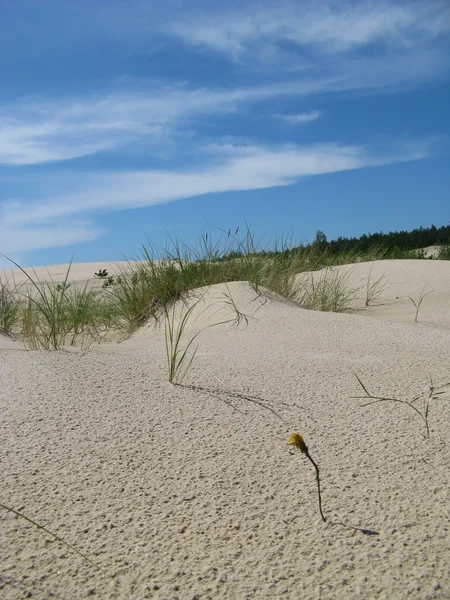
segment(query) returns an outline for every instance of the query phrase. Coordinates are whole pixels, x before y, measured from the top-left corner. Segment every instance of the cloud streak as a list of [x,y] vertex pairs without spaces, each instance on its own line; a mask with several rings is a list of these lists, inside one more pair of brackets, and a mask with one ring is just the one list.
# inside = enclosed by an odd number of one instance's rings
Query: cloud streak
[[233,113],[246,105],[281,96],[310,94],[322,86],[325,82],[306,81],[301,82],[232,89],[190,89],[180,86],[161,86],[149,84],[146,92],[122,92],[96,98],[82,98],[53,101],[34,99],[24,100],[13,105],[0,107],[0,164],[13,165],[26,165],[67,160],[119,147],[124,144],[144,138],[151,138],[155,147],[166,141],[178,129],[188,129],[196,118]]
[[[450,34],[450,4],[445,0],[355,2],[331,0],[304,1],[282,0],[275,5],[267,0],[231,0],[225,8],[205,0],[183,3],[173,0],[162,3],[132,0],[133,11],[118,0],[71,4],[69,9],[55,0],[49,0],[40,8],[38,23],[14,5],[9,9],[18,21],[0,41],[0,66],[16,59],[42,64],[42,81],[52,77],[52,67],[74,69],[66,75],[69,82],[92,60],[92,72],[77,85],[77,95],[62,97],[52,85],[42,84],[33,97],[0,96],[0,173],[5,183],[0,201],[0,251],[11,253],[92,240],[103,234],[93,223],[98,215],[206,195],[291,185],[304,177],[420,159],[432,153],[426,141],[382,151],[343,143],[297,145],[291,141],[311,139],[315,128],[305,128],[322,117],[322,107],[335,93],[342,97],[403,91],[448,77],[449,57],[446,43]],[[102,78],[110,49],[117,53],[119,67],[111,66],[111,77]],[[346,125],[353,126],[350,114],[347,123],[329,136],[346,136]],[[333,110],[324,108],[331,131]],[[78,162],[65,166],[64,162],[84,158]],[[359,139],[353,129],[349,139]]]
[[296,125],[300,125],[309,123],[315,121],[323,115],[319,111],[315,110],[310,112],[304,113],[284,115],[275,115],[280,119],[291,124]]
[[[275,149],[255,146],[217,145],[209,147],[209,151],[215,155],[215,160],[210,165],[199,170],[183,171],[136,171],[119,173],[115,172],[91,175],[87,184],[76,183],[83,179],[79,174],[65,175],[61,178],[62,190],[76,188],[75,192],[62,191],[58,194],[31,201],[25,199],[6,202],[0,205],[0,251],[5,254],[37,248],[64,245],[93,239],[102,234],[89,219],[104,212],[125,210],[165,203],[208,194],[261,189],[294,184],[303,177],[376,166],[423,158],[431,153],[426,143],[419,143],[415,149],[398,149],[390,153],[371,153],[362,147],[346,146],[335,144],[317,145],[305,147],[290,145]],[[68,223],[69,218],[82,220]]]
[[[298,100],[316,94],[376,92],[384,93],[424,84],[448,73],[448,48],[440,43],[450,35],[450,4],[442,0],[424,2],[303,2],[259,3],[245,2],[237,6],[230,5],[226,11],[194,3],[186,14],[169,3],[174,18],[145,1],[139,2],[139,19],[130,17],[121,3],[112,2],[108,10],[97,5],[88,9],[91,17],[85,25],[85,34],[89,36],[99,28],[103,39],[118,40],[133,48],[165,35],[165,42],[176,39],[192,47],[219,52],[238,64],[240,70],[252,74],[247,86],[217,88],[157,80],[133,82],[125,77],[118,91],[50,100],[42,96],[19,100],[0,106],[0,164],[18,166],[62,161],[104,152],[116,151],[127,144],[151,143],[150,153],[156,153],[182,132],[199,132],[205,119],[240,113],[263,102],[290,96]],[[279,116],[292,124],[303,124],[319,118],[319,112]],[[71,10],[74,28],[69,37],[75,44],[74,31],[82,27],[83,12],[74,5]],[[257,84],[253,72],[257,61],[259,73],[264,72],[264,84]]]
[[[396,47],[408,47],[432,40],[450,31],[450,8],[446,1],[412,2],[349,2],[344,0],[340,2],[281,2],[276,5],[265,3],[245,5],[241,11],[227,11],[220,14],[198,14],[194,20],[179,19],[168,26],[167,30],[187,43],[207,47],[226,54],[235,60],[241,60],[246,52],[255,50],[255,45],[273,49],[281,42],[289,42],[300,47],[310,47],[317,53],[323,55],[348,52],[370,44],[381,43]],[[267,51],[260,54],[267,57]]]
[[[384,91],[425,78],[433,77],[433,61],[428,54],[416,58],[412,52],[406,59],[381,65],[365,58],[357,65],[341,63],[334,68],[335,73],[304,77],[258,86],[227,89],[190,89],[186,86],[147,83],[145,91],[127,91],[111,93],[105,96],[60,99],[56,101],[35,98],[22,100],[13,104],[0,106],[0,164],[20,166],[62,161],[117,149],[131,142],[136,144],[141,140],[151,140],[150,153],[157,155],[179,134],[199,130],[203,121],[213,116],[226,117],[269,100],[285,97],[300,99],[314,94],[373,90],[381,87]],[[292,123],[305,123],[320,117],[318,110],[310,113],[281,117]]]

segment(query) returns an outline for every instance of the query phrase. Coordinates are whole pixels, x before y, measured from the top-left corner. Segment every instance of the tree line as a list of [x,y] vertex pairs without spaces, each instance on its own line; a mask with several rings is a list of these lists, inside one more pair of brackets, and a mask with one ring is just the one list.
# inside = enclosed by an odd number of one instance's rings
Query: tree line
[[365,252],[377,247],[387,250],[391,250],[395,249],[408,251],[423,248],[434,245],[445,246],[450,246],[450,223],[448,225],[437,228],[434,224],[429,227],[421,227],[408,231],[397,231],[386,233],[381,232],[375,233],[364,234],[359,237],[345,238],[347,237],[340,237],[334,240],[328,241],[325,235],[322,231],[318,231],[314,241],[310,246],[316,247],[329,252],[338,254],[344,252],[354,251]]

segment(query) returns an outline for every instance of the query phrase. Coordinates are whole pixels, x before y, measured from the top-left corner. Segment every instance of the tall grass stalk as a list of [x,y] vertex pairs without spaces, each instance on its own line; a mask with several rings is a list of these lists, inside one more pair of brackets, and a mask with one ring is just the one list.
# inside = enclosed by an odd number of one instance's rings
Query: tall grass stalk
[[11,336],[18,321],[20,304],[15,290],[13,290],[9,280],[3,281],[0,277],[0,332],[9,336]]
[[366,284],[365,303],[366,308],[376,299],[380,297],[384,290],[387,284],[386,278],[384,274],[377,279],[371,280],[372,268],[370,268],[369,273]]
[[62,282],[56,283],[50,276],[50,281],[40,282],[35,271],[31,275],[15,262],[8,259],[24,273],[30,286],[28,291],[19,293],[23,298],[22,303],[17,299],[17,309],[16,322],[20,321],[22,338],[25,344],[34,349],[61,349],[68,340],[74,346],[79,336],[83,337],[84,343],[100,338],[99,329],[107,323],[107,306],[100,298],[100,291],[88,290],[88,283],[83,288],[69,283],[69,278],[72,262],[70,262]]
[[424,301],[427,296],[433,292],[429,291],[425,293],[425,290],[426,286],[425,286],[422,291],[418,299],[414,299],[414,298],[410,296],[406,296],[406,299],[407,298],[411,301],[415,308],[415,315],[414,322],[418,322],[418,318],[419,312]]
[[[203,309],[193,321],[193,315],[195,310],[203,300],[202,296],[188,307],[185,300],[170,304],[164,303],[162,307],[162,315],[164,319],[165,343],[168,371],[168,379],[170,383],[180,384],[190,369],[197,352],[198,346],[194,347],[194,343],[201,334],[208,329],[224,325],[238,325],[246,317],[238,309],[234,300],[230,295],[224,294],[227,299],[223,302],[214,301]],[[232,308],[234,314],[233,318],[221,320],[202,327],[195,334],[187,335],[187,328],[189,324],[194,325],[196,321],[219,303]]]
[[[57,288],[53,281],[49,282],[39,283],[36,273],[33,269],[34,279],[24,269],[13,260],[9,259],[27,278],[35,292],[35,297],[31,293],[26,295],[27,303],[27,320],[28,328],[33,327],[35,332],[28,338],[36,348],[53,349],[60,349],[70,329],[67,317],[67,291],[69,286],[68,281],[72,260],[69,265],[62,283]],[[31,330],[26,329],[25,334],[28,330],[31,335]],[[35,315],[31,314],[34,310]]]

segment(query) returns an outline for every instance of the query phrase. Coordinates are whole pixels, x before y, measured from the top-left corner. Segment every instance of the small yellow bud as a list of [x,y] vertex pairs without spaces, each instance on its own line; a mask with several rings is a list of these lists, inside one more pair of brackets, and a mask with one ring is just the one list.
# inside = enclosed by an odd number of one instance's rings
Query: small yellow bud
[[293,433],[290,437],[288,442],[289,444],[294,446],[298,449],[303,453],[308,454],[308,449],[304,441],[302,436],[298,433]]

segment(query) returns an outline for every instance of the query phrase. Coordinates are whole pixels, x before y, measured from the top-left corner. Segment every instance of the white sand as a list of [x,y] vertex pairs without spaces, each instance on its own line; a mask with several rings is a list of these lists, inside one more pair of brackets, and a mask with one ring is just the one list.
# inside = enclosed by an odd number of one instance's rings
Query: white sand
[[[122,261],[114,263],[97,262],[93,263],[74,263],[71,265],[65,264],[40,267],[27,267],[23,270],[30,276],[41,281],[53,281],[56,283],[64,281],[67,273],[69,270],[69,279],[75,281],[83,283],[88,280],[98,280],[93,275],[100,270],[106,269],[109,275],[115,275],[119,273],[121,268],[125,267],[130,263]],[[13,280],[17,283],[22,283],[27,281],[27,276],[23,271],[17,268],[12,268],[8,269],[0,269],[0,277]]]
[[[423,439],[424,426],[416,412],[390,402],[362,408],[355,371],[372,392],[409,400],[426,388],[431,375],[436,384],[450,381],[450,261],[385,261],[355,265],[352,275],[358,282],[369,273],[386,275],[388,282],[381,304],[364,310],[361,298],[357,315],[312,312],[275,300],[262,301],[243,283],[228,286],[238,307],[253,317],[246,328],[213,327],[200,334],[197,357],[182,387],[168,384],[163,328],[148,327],[123,343],[92,346],[89,353],[26,351],[19,344],[0,337],[1,472],[3,482],[0,501],[22,511],[90,556],[107,574],[99,572],[65,546],[8,512],[0,510],[1,598],[36,598],[199,599],[357,599],[450,598],[450,430],[450,393],[433,401],[430,411],[431,438]],[[300,431],[321,471],[325,525],[319,517],[314,469],[305,457],[287,445],[290,433]],[[418,297],[425,285],[434,292],[425,299],[416,324],[413,304],[402,296]],[[228,315],[216,303],[197,322],[198,328]],[[202,308],[218,302],[223,285],[207,291]],[[80,281],[89,278],[98,265],[73,266]],[[280,419],[258,402],[277,411]]]

